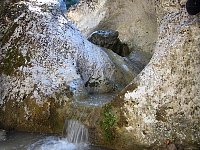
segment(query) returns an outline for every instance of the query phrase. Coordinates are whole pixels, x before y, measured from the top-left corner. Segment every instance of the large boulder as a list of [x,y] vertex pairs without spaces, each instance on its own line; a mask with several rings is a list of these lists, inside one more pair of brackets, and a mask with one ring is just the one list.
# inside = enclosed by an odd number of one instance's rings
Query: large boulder
[[105,106],[102,112],[102,118],[100,126],[99,125],[101,135],[105,135],[105,139],[108,139],[109,146],[119,149],[143,149],[147,148],[154,149],[165,149],[166,145],[162,145],[168,141],[172,141],[177,147],[181,147],[185,149],[199,149],[200,133],[200,73],[199,64],[200,60],[199,45],[200,39],[199,20],[199,16],[190,16],[185,9],[185,3],[182,1],[176,1],[160,0],[156,2],[155,0],[159,26],[159,37],[156,45],[155,52],[150,62],[131,84],[126,87],[111,103]]
[[118,56],[91,43],[84,37],[81,34],[78,30],[61,12],[59,0],[49,0],[45,1],[39,0],[31,0],[27,1],[3,1],[0,11],[0,86],[1,84],[0,93],[0,125],[5,128],[12,128],[21,130],[49,132],[60,132],[68,111],[73,99],[78,100],[84,99],[90,94],[106,93],[120,90],[130,82],[136,74],[123,58]]

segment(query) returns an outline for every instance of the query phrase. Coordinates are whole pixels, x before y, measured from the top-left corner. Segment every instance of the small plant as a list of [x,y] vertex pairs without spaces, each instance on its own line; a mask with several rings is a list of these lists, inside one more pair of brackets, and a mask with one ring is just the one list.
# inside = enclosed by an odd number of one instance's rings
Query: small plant
[[102,121],[100,121],[100,125],[103,131],[104,137],[106,141],[111,142],[114,138],[114,133],[113,135],[114,127],[115,123],[116,125],[116,118],[114,114],[112,112],[112,108],[110,104],[107,105],[106,106],[105,104],[104,109],[102,113],[103,117]]

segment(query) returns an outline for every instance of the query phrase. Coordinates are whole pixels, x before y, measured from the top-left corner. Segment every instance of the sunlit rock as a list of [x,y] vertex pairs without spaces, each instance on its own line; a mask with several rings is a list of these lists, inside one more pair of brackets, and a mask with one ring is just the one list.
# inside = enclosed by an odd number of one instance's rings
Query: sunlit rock
[[115,30],[119,32],[119,38],[123,43],[127,43],[129,47],[132,51],[135,50],[147,52],[152,56],[153,52],[157,38],[158,33],[157,32],[157,23],[154,4],[153,0],[149,1],[145,0],[117,0],[113,1],[109,0],[80,0],[77,6],[72,8],[67,12],[67,16],[74,22],[85,36],[89,36],[93,32],[97,30],[106,30],[110,29]]
[[0,112],[0,122],[7,128],[17,128],[21,130],[32,130],[32,128],[36,128],[40,130],[51,130],[52,132],[61,126],[63,118],[61,108],[66,108],[72,99],[79,100],[85,98],[90,94],[106,93],[120,90],[130,82],[136,74],[128,64],[124,61],[122,57],[118,57],[118,60],[112,61],[115,58],[114,53],[110,53],[103,49],[89,42],[67,18],[62,13],[60,9],[60,0],[30,0],[28,1],[11,2],[4,1],[0,14],[0,42],[0,83],[1,87],[0,91],[1,95],[0,100],[1,107]]
[[[111,136],[112,138],[110,146],[119,149],[144,149],[148,147],[152,148],[157,146],[162,145],[167,138],[173,141],[175,145],[179,144],[183,145],[185,149],[198,149],[200,138],[200,73],[199,64],[200,60],[199,45],[200,38],[199,21],[199,16],[190,16],[185,9],[185,5],[175,1],[159,0],[161,1],[156,1],[156,5],[159,27],[159,37],[156,45],[155,52],[149,64],[145,68],[134,80],[130,85],[126,87],[123,91],[110,105],[110,107],[105,107],[102,115],[103,121],[108,120],[115,120],[114,125],[112,124],[106,128],[100,125],[102,133],[105,133],[105,137]],[[103,114],[111,114],[108,116]]]

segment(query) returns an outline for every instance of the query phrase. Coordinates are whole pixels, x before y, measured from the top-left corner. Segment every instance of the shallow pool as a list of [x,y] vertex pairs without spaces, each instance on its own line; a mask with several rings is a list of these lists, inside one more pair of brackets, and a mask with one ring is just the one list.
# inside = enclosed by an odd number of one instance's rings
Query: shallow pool
[[7,139],[4,141],[0,141],[0,150],[109,150],[107,149],[102,147],[85,144],[73,144],[68,142],[67,139],[54,135],[41,134],[35,133],[17,132],[9,132],[6,137]]

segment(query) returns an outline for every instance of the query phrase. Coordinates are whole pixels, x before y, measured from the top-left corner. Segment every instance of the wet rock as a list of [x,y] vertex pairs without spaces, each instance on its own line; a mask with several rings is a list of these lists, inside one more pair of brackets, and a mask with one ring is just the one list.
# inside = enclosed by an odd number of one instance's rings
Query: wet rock
[[130,61],[131,61],[134,66],[138,68],[138,70],[142,71],[149,62],[151,58],[151,54],[145,52],[137,51],[132,51],[129,55],[128,57]]
[[66,7],[68,8],[72,6],[73,5],[77,4],[79,1],[80,0],[64,0],[65,4],[66,2]]
[[110,30],[100,30],[93,32],[88,38],[88,40],[94,44],[98,45],[102,47],[110,49],[114,52],[121,56],[128,56],[128,55],[130,52],[128,45],[124,43],[122,43],[118,37],[119,36],[119,32],[118,31]]
[[0,141],[5,141],[6,139],[6,131],[1,129],[0,130]]

